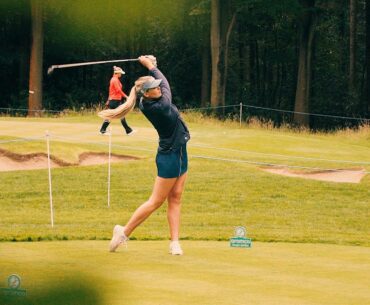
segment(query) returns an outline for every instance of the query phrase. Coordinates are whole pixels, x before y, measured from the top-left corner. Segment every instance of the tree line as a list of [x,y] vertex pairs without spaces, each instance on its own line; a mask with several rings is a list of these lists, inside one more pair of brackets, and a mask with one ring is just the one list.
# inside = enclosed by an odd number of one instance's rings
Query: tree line
[[[105,102],[107,95],[108,83],[112,73],[112,65],[95,65],[57,70],[49,76],[46,69],[51,65],[77,62],[134,58],[144,54],[153,54],[157,57],[159,66],[168,77],[172,86],[174,101],[180,108],[195,108],[211,106],[220,117],[232,116],[236,109],[224,107],[241,103],[252,106],[244,109],[249,117],[257,117],[262,120],[272,120],[277,126],[284,123],[313,128],[334,128],[346,126],[357,126],[362,121],[341,119],[336,117],[370,118],[370,0],[280,0],[157,0],[126,1],[114,0],[1,0],[0,5],[0,60],[2,69],[0,76],[1,108],[27,108],[29,116],[37,114],[36,110],[47,109],[60,110],[68,108],[94,107]],[[129,90],[136,78],[144,74],[145,70],[136,63],[126,63],[121,65],[126,72],[123,81],[125,92]],[[332,117],[309,115],[306,113],[328,114]]]

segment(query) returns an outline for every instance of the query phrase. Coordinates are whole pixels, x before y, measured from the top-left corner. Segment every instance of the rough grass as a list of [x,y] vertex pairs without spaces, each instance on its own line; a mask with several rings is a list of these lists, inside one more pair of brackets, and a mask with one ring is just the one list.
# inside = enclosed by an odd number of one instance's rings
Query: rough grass
[[[218,124],[214,121],[187,115],[192,135],[189,145],[190,166],[187,184],[183,199],[182,239],[227,240],[233,233],[233,228],[238,225],[246,226],[250,235],[254,240],[369,245],[369,232],[370,176],[366,176],[360,184],[331,183],[284,177],[263,172],[254,164],[207,159],[197,157],[230,159],[235,161],[262,162],[310,167],[335,168],[346,168],[361,167],[370,170],[369,130],[347,131],[336,134],[317,134],[246,127],[240,128],[233,122]],[[110,239],[112,225],[125,222],[138,205],[147,199],[151,192],[155,171],[156,133],[142,117],[135,113],[129,117],[129,123],[140,131],[133,137],[125,137],[118,122],[113,122],[113,153],[129,154],[141,157],[141,161],[132,161],[112,165],[111,188],[111,207],[107,208],[107,165],[52,169],[52,176],[55,228],[50,227],[49,195],[47,170],[0,172],[0,220],[1,240],[90,239]],[[74,162],[83,151],[108,151],[108,137],[97,136],[101,121],[93,117],[78,117],[35,119],[5,118],[0,119],[1,130],[6,130],[0,138],[4,140],[43,136],[48,129],[51,134],[51,153],[60,158]],[[166,239],[168,232],[164,206],[135,232],[133,237],[139,239]],[[35,152],[44,152],[46,148],[45,139],[30,141],[0,143],[1,148],[20,153]],[[362,165],[340,162],[349,160],[366,163]]]

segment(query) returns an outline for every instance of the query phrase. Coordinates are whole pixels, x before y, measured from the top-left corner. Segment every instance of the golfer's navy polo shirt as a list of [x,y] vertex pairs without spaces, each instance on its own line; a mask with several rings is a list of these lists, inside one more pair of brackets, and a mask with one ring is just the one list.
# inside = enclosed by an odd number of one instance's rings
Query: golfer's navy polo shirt
[[180,114],[176,106],[172,102],[172,96],[169,84],[166,78],[158,68],[151,69],[148,73],[156,79],[162,79],[160,86],[162,95],[159,99],[153,100],[140,99],[139,107],[143,113],[152,124],[157,131],[159,136],[159,148],[158,150],[163,152],[171,150],[175,150],[187,142],[190,138],[189,130],[183,120],[181,119]]

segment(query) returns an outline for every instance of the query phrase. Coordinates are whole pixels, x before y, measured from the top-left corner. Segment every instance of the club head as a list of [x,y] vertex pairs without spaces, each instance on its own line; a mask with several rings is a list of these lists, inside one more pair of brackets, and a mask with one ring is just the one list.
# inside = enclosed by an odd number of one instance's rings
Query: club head
[[55,66],[50,66],[47,71],[47,74],[50,75],[53,73]]

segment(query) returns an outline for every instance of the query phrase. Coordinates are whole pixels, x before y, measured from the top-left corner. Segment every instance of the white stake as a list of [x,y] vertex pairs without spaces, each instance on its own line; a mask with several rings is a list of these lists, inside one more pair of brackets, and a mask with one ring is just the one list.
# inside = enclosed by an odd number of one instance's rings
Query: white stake
[[112,129],[113,128],[109,127],[109,146],[108,163],[108,207],[110,207],[110,186],[111,168],[111,143]]
[[52,189],[51,175],[51,171],[50,152],[50,143],[49,145],[50,140],[49,138],[50,136],[48,131],[46,131],[47,152],[48,160],[48,167],[49,185],[49,190],[50,206],[50,210],[51,224],[52,228],[54,225],[53,206]]

